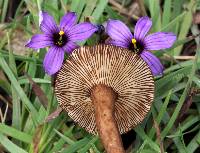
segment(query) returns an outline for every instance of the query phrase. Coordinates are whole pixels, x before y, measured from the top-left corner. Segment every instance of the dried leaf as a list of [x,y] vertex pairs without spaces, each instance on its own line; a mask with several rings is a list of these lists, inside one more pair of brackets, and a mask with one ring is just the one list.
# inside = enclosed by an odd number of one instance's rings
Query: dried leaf
[[29,81],[32,86],[32,88],[36,96],[37,96],[44,107],[45,108],[47,108],[48,104],[48,100],[45,94],[38,84],[34,82],[30,76],[26,74]]
[[59,115],[62,111],[62,108],[58,107],[60,108],[57,109],[52,113],[45,119],[45,122],[48,122],[54,119],[59,116]]
[[43,129],[43,125],[39,125],[36,129],[33,139],[33,151],[34,153],[38,153],[39,151],[39,145],[41,137],[42,129]]
[[157,141],[159,142],[160,146],[161,153],[164,153],[164,149],[162,139],[161,141],[161,136],[160,129],[156,121],[154,119],[154,126],[156,130]]
[[192,104],[193,95],[194,97],[198,92],[198,90],[194,88],[192,88],[190,92],[183,105],[180,111],[179,116],[178,115],[176,122],[175,123],[176,127],[185,117],[185,116],[187,113],[189,109]]

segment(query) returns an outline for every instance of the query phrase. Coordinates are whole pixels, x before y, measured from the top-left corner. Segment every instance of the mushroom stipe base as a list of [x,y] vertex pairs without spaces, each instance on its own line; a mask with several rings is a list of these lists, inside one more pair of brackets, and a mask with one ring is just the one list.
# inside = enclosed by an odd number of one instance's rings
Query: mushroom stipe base
[[91,97],[95,108],[95,115],[96,123],[98,131],[99,134],[102,142],[107,152],[108,153],[124,153],[121,137],[118,130],[114,116],[114,107],[117,96],[113,89],[105,85],[101,84],[97,85],[92,89],[92,91]]

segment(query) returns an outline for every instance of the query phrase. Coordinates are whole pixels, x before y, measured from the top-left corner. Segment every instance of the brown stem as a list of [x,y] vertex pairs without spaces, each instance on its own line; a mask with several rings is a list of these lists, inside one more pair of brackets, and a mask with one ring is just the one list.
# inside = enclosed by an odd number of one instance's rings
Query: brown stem
[[124,149],[123,148],[121,137],[118,130],[115,120],[114,115],[114,105],[116,98],[116,94],[113,90],[113,89],[104,85],[100,84],[98,85],[96,85],[93,89],[91,95],[92,100],[95,107],[95,115],[96,123],[99,135],[102,142],[104,146],[107,153],[125,153]]

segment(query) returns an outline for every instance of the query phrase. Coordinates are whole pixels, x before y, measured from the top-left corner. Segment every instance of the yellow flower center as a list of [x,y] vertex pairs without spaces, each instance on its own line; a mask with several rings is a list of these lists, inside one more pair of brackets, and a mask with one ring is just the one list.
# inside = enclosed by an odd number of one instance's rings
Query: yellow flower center
[[137,43],[136,39],[133,38],[132,41],[133,44],[135,49],[137,48],[136,43]]
[[62,30],[61,29],[58,33],[54,33],[53,36],[53,40],[55,44],[56,45],[60,47],[64,46],[67,42],[67,36],[66,36],[64,31]]
[[60,37],[61,36],[65,34],[64,31],[61,30],[59,33]]

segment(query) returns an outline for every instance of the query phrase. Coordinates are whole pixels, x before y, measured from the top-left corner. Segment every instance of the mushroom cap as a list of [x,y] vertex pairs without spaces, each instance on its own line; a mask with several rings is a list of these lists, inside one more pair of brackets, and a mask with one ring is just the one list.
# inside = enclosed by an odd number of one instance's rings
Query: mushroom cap
[[65,62],[57,75],[55,82],[55,92],[61,108],[67,111],[69,116],[82,127],[92,134],[97,134],[97,130],[95,120],[95,112],[91,98],[91,91],[94,86],[98,84],[103,84],[112,88],[117,94],[117,99],[115,103],[115,110],[114,115],[120,134],[127,132],[142,121],[150,109],[150,107],[154,97],[154,80],[151,71],[145,61],[138,55],[127,49],[109,45],[97,45],[95,46],[87,46],[81,47],[75,50],[74,51]]

